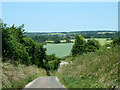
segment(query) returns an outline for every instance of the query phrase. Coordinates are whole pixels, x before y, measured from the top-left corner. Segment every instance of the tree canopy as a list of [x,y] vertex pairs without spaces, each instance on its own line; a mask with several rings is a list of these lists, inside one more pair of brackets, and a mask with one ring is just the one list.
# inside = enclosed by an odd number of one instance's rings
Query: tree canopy
[[[43,44],[38,42],[36,42],[32,39],[27,37],[24,37],[25,30],[23,29],[24,27],[24,25],[20,25],[19,27],[15,27],[14,23],[11,27],[6,26],[8,25],[6,24],[1,23],[2,27],[2,53],[3,57],[2,61],[11,60],[13,61],[11,62],[16,62],[27,65],[35,65],[39,67],[46,68],[50,70],[51,70],[51,67],[53,71],[54,70],[58,68],[60,62],[59,58],[58,58],[54,55],[47,55],[45,51],[46,51],[46,48],[43,48]],[[8,59],[5,58],[10,58]]]
[[94,40],[89,40],[86,42],[82,35],[78,35],[74,38],[76,39],[72,49],[71,52],[72,52],[72,56],[80,55],[84,53],[91,52],[93,52],[99,49],[100,47],[100,45],[99,41],[92,39]]

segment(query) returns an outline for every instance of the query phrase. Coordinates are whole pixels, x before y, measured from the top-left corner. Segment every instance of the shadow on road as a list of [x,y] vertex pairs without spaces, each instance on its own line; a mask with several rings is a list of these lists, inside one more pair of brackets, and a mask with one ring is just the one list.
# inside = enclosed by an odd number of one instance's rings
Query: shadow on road
[[46,70],[46,74],[49,76],[51,76],[49,70],[45,69]]

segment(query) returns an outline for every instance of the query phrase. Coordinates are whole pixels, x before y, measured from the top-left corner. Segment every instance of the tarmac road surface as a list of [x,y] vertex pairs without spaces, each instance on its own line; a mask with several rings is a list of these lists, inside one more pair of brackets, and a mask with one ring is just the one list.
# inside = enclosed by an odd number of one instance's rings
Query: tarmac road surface
[[44,76],[46,77],[42,77],[38,78],[31,82],[27,85],[25,86],[24,90],[28,88],[56,88],[58,90],[59,89],[64,90],[68,90],[58,81],[57,77],[53,76]]

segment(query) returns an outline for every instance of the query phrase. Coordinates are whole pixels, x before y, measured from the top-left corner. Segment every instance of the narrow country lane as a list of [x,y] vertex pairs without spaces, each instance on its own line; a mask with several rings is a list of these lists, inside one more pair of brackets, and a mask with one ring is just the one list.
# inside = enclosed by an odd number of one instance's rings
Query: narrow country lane
[[[46,77],[42,77],[38,78],[32,82],[25,86],[24,90],[28,88],[56,88],[57,90],[60,88],[64,88],[61,90],[68,90],[58,81],[57,77],[53,76],[50,76]],[[58,88],[58,89],[57,89],[57,88]]]

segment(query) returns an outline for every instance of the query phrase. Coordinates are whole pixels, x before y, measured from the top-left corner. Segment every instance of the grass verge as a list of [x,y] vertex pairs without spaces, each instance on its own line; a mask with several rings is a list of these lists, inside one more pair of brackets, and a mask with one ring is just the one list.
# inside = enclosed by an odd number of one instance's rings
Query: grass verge
[[59,71],[56,72],[56,74],[58,77],[61,83],[67,87],[68,88],[117,88],[118,86],[118,47],[112,48],[108,50],[106,47],[102,47],[101,50],[95,52],[89,53],[79,56],[72,58],[74,57],[72,57],[68,60],[73,62],[59,68]]
[[36,66],[27,66],[19,64],[20,65],[16,66],[12,64],[8,63],[10,62],[5,62],[4,64],[3,62],[2,69],[3,69],[2,76],[2,88],[24,88],[24,86],[28,84],[28,83],[41,76],[47,76],[46,73],[46,71],[45,70],[41,68],[37,68]]

